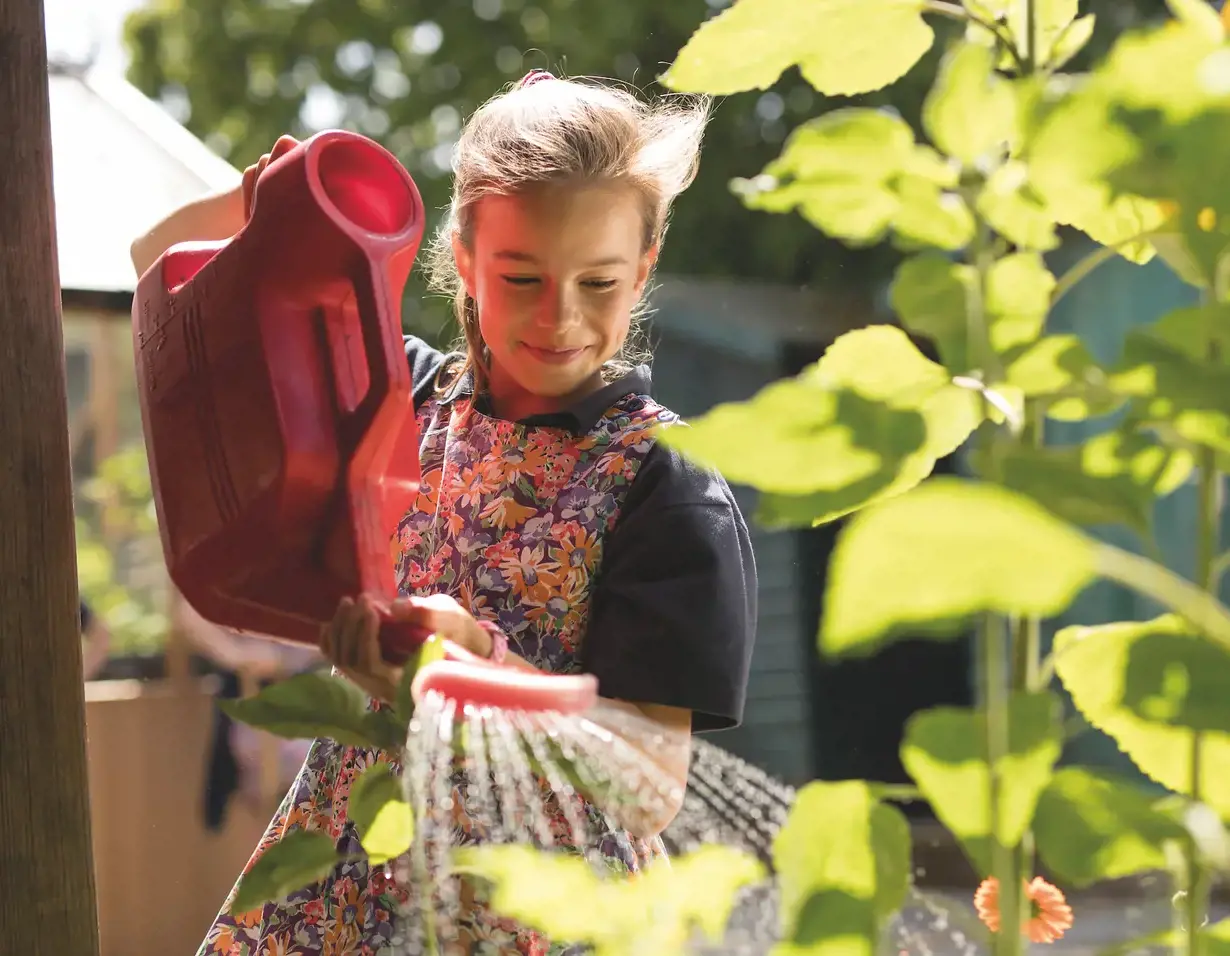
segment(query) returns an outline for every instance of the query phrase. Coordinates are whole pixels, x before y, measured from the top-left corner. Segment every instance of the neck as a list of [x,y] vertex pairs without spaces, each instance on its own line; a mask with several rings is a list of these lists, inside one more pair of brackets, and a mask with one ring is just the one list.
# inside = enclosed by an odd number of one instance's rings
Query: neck
[[540,395],[525,389],[493,368],[487,387],[492,410],[499,418],[516,422],[535,416],[559,412],[602,388],[605,384],[599,371],[572,392],[557,396]]

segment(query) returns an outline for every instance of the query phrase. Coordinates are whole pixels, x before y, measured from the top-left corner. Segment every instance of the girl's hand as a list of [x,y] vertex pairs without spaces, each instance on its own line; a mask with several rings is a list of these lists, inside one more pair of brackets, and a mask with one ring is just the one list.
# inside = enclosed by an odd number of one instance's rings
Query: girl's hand
[[333,618],[321,631],[320,647],[321,654],[344,675],[372,697],[386,703],[395,703],[403,669],[384,661],[379,641],[379,617],[375,603],[365,595],[356,600],[348,597],[342,599]]
[[243,174],[241,190],[242,190],[243,215],[245,223],[250,217],[254,192],[257,181],[269,163],[275,160],[298,145],[300,141],[289,135],[283,135],[275,143],[270,152],[263,154],[257,162],[247,167]]
[[[384,661],[379,639],[380,619],[376,603],[365,595],[357,599],[343,598],[333,619],[322,629],[320,645],[321,654],[342,673],[374,698],[390,703],[395,701],[404,669]],[[425,631],[445,639],[482,658],[489,658],[493,650],[494,640],[461,605],[448,595],[437,594],[426,597],[401,598],[395,601],[389,610],[392,619],[414,624]]]
[[424,597],[398,598],[391,607],[391,615],[396,620],[408,622],[432,634],[449,641],[482,658],[490,658],[494,648],[493,638],[475,619],[472,615],[453,598],[445,594],[435,594]]

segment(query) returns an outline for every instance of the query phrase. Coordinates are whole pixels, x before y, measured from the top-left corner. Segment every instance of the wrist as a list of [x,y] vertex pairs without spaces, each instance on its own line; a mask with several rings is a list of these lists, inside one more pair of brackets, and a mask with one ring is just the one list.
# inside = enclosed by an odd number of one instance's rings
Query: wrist
[[488,638],[488,650],[485,657],[494,664],[500,664],[504,663],[508,650],[508,642],[507,637],[501,629],[495,623],[478,619],[477,624],[479,628]]

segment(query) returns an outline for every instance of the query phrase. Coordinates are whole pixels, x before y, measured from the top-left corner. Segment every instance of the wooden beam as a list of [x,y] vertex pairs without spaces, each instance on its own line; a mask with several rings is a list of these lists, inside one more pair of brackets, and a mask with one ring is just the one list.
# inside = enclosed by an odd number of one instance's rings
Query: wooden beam
[[3,173],[0,177],[0,441],[0,835],[0,953],[4,956],[97,956],[99,949],[89,810],[82,679],[63,349],[52,194],[49,98],[44,16],[41,0],[0,0],[0,127],[4,143]]

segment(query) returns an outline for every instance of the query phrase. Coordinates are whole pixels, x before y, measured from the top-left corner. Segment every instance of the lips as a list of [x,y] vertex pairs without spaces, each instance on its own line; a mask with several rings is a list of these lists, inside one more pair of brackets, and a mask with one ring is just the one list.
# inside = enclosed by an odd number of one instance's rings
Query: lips
[[539,361],[549,364],[565,364],[577,358],[585,351],[586,347],[565,348],[537,346],[522,342],[522,348]]

